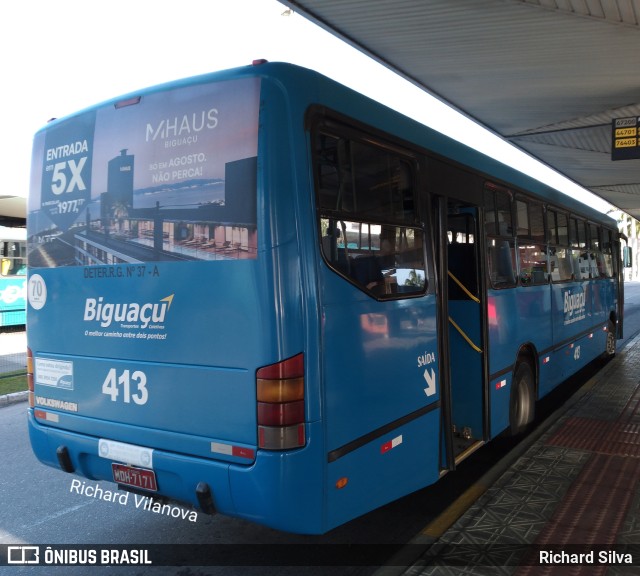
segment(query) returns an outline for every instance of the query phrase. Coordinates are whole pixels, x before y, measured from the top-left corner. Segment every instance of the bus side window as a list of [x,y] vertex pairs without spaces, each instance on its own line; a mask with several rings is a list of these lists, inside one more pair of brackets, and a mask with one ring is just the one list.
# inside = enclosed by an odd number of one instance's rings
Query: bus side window
[[348,274],[347,260],[344,246],[342,243],[342,233],[338,223],[334,220],[324,219],[321,221],[322,235],[322,250],[325,257],[330,264],[339,271],[344,274]]
[[578,280],[590,278],[590,270],[591,266],[589,253],[587,249],[586,239],[585,222],[574,217],[569,217],[569,241],[571,248],[571,258],[574,278]]
[[547,263],[547,254],[544,246],[527,242],[523,242],[519,241],[518,251],[520,278],[520,283],[524,286],[544,284],[548,282]]
[[589,251],[591,266],[591,278],[603,278],[607,276],[602,250],[602,231],[599,226],[590,223],[588,224],[589,236],[589,243],[590,251]]
[[548,210],[547,213],[549,244],[549,251],[552,282],[561,282],[568,281],[574,278],[574,266],[572,254],[572,250],[568,247],[569,241],[569,229],[568,218],[566,214],[555,210]]
[[511,203],[512,195],[510,191],[491,183],[486,183],[484,192],[485,200],[485,230],[488,235],[512,237],[514,232],[512,210]]
[[603,230],[603,236],[602,252],[604,263],[604,274],[606,278],[611,278],[615,276],[613,261],[613,243],[611,237],[611,230]]
[[426,285],[423,244],[424,240],[422,230],[398,226],[380,225],[352,221],[321,218],[322,240],[322,252],[325,259],[330,266],[362,289],[376,297],[399,297],[423,292]]
[[513,287],[516,283],[516,261],[512,207],[512,195],[510,191],[493,183],[487,182],[484,190],[485,212],[485,232],[487,236],[487,260],[491,285],[496,288]]
[[322,254],[326,263],[335,271],[356,286],[377,299],[405,297],[424,293],[427,284],[423,231],[420,226],[414,187],[416,166],[410,154],[375,143],[350,128],[327,128],[319,126],[314,135],[314,170]]
[[545,238],[544,229],[543,209],[540,203],[520,198],[516,200],[516,223],[517,232],[519,283],[523,286],[530,286],[548,283],[547,252],[544,242]]
[[570,280],[573,278],[573,266],[571,258],[571,251],[563,247],[549,247],[550,257],[551,277],[553,282],[558,282]]
[[513,242],[506,239],[494,238],[488,239],[488,260],[489,272],[491,283],[494,287],[503,287],[514,286],[516,281],[514,270],[514,249]]

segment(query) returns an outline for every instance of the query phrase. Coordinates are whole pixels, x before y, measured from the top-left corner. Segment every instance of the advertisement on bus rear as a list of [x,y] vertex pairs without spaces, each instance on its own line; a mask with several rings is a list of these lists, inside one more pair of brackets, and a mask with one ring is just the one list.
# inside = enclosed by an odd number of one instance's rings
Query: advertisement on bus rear
[[54,123],[38,134],[35,139],[29,214],[30,263],[31,268],[189,260],[240,260],[257,258],[256,210],[258,126],[260,79],[251,78],[192,86],[150,93],[122,100]]

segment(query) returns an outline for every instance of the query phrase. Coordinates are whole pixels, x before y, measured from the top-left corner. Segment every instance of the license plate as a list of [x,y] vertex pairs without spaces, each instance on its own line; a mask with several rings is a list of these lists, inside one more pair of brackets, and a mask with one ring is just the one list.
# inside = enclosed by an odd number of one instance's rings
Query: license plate
[[157,486],[155,472],[152,470],[138,468],[121,464],[112,463],[112,468],[113,478],[116,483],[151,491],[157,491]]

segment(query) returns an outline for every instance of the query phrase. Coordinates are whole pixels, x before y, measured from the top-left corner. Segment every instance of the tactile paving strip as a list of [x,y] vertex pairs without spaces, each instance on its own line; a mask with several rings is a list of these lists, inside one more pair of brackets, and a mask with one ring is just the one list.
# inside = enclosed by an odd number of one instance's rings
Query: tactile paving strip
[[[593,454],[584,468],[582,472],[569,489],[549,521],[541,531],[536,539],[534,549],[561,550],[579,550],[587,551],[596,549],[613,548],[630,506],[635,497],[640,473],[640,459],[600,454]],[[569,574],[582,575],[596,575],[605,574],[608,568],[606,565],[585,565],[581,566],[523,566],[515,572],[516,576]]]
[[636,458],[640,458],[640,387],[637,387],[618,418],[614,421],[580,417],[568,418],[564,425],[546,442],[551,445],[561,446],[603,454],[625,456]]

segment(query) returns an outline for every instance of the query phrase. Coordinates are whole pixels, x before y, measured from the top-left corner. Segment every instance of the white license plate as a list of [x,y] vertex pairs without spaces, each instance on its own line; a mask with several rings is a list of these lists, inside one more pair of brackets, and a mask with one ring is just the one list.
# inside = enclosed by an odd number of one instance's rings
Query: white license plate
[[103,439],[99,439],[98,455],[103,458],[130,465],[130,466],[149,469],[153,469],[153,449],[130,444]]

